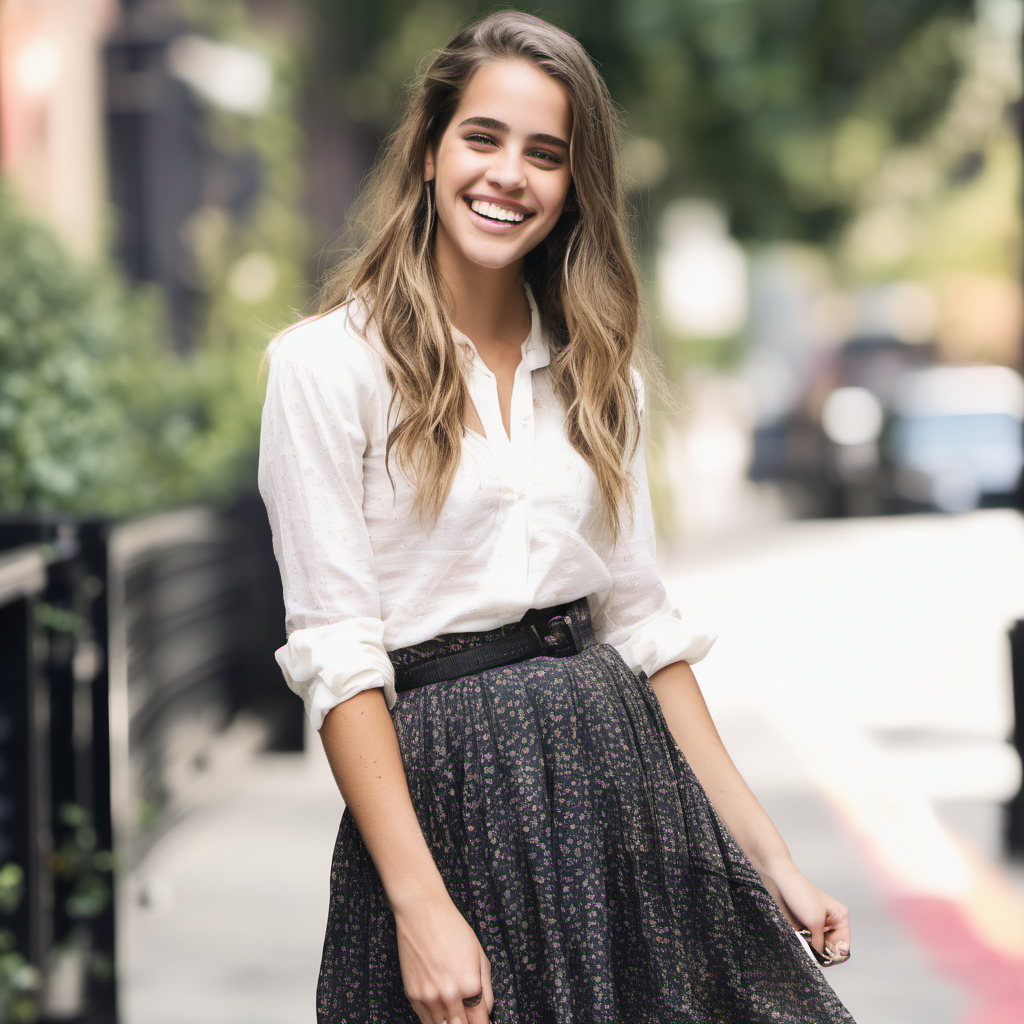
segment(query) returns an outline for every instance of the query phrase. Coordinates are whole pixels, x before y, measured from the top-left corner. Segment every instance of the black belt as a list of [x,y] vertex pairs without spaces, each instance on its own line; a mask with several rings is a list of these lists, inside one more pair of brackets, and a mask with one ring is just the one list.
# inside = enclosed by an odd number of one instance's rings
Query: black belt
[[564,657],[579,653],[571,617],[563,613],[565,606],[554,608],[528,612],[521,621],[530,624],[503,638],[471,647],[459,652],[430,659],[410,667],[395,669],[395,689],[399,693],[422,686],[458,678],[539,656]]

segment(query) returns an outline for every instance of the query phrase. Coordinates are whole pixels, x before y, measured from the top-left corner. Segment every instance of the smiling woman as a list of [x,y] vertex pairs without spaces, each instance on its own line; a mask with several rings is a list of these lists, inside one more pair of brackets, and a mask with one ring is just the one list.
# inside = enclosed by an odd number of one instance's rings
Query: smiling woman
[[365,239],[327,287],[322,314],[302,322],[271,345],[260,474],[285,590],[290,639],[277,655],[289,685],[303,696],[346,804],[335,849],[329,915],[317,1000],[319,1024],[668,1024],[699,1020],[848,1024],[849,1018],[800,944],[799,926],[822,962],[840,962],[850,953],[846,909],[807,881],[724,751],[690,669],[712,645],[670,605],[657,571],[641,434],[642,398],[635,369],[641,293],[623,228],[610,97],[575,39],[532,16],[505,10],[464,28],[432,58],[364,196]]

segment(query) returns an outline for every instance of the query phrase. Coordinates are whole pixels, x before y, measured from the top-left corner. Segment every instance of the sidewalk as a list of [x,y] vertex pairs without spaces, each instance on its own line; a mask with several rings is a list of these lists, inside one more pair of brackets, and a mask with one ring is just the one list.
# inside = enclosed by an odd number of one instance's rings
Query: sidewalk
[[326,917],[330,860],[342,804],[315,736],[307,754],[263,754],[233,772],[200,810],[176,828],[148,856],[131,882],[134,906],[127,939],[129,967],[123,1016],[125,1024],[311,1024],[314,1019],[314,995]]
[[[855,929],[853,961],[827,975],[862,1024],[908,1021],[1017,1024],[1024,1020],[1024,888],[1020,869],[1001,861],[998,806],[1020,786],[1020,762],[1005,740],[1012,727],[1007,628],[1024,610],[1024,520],[1013,512],[989,511],[954,517],[930,516],[782,524],[736,543],[689,553],[665,571],[675,601],[718,622],[723,634],[712,657],[697,670],[709,705],[737,762],[768,807],[808,875],[850,906]],[[809,799],[791,817],[774,803],[771,781],[746,755],[765,746],[767,734],[779,757],[790,756]],[[731,722],[736,716],[749,724],[735,736]],[[827,881],[829,863],[837,864],[836,884]]]
[[[808,773],[801,757],[767,720],[752,714],[719,717],[720,731],[735,760],[789,845],[797,864],[818,885],[848,905],[853,927],[853,955],[849,964],[826,971],[826,977],[860,1024],[957,1024],[966,1020],[976,1001],[973,992],[957,983],[935,959],[929,938],[916,933],[900,910],[892,882],[879,867],[875,848],[858,833],[842,810],[824,793],[808,785]],[[978,1024],[996,1024],[997,1018],[978,1018]],[[1012,1017],[1003,1022],[1024,1021],[1024,1017]]]
[[[855,927],[852,962],[825,973],[860,1024],[1008,1024],[1024,1020],[1024,902],[1019,874],[999,860],[995,808],[1017,767],[1004,746],[1006,665],[998,646],[1005,623],[1024,602],[1024,586],[1004,566],[1024,564],[1024,524],[997,512],[974,517],[828,524],[788,524],[745,542],[691,554],[666,567],[666,580],[678,601],[718,613],[724,637],[698,673],[727,746],[788,842],[798,864],[816,883],[848,904]],[[262,755],[222,782],[207,804],[154,849],[135,877],[125,1024],[309,1024],[326,910],[329,861],[341,805],[315,737],[305,755]],[[943,551],[941,571],[927,568],[934,550]]]

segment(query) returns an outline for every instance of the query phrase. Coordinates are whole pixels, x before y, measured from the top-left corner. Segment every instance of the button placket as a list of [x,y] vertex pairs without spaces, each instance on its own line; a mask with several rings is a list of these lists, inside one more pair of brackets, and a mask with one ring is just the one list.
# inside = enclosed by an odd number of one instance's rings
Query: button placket
[[517,573],[520,555],[517,539],[520,530],[516,515],[518,482],[513,444],[505,431],[498,399],[496,378],[473,349],[471,370],[468,376],[469,391],[486,434],[484,440],[489,453],[488,468],[498,489],[497,528],[492,565],[506,578]]
[[502,460],[501,449],[507,450],[509,441],[502,421],[500,407],[497,394],[497,384],[494,376],[474,352],[470,382],[470,394],[484,428],[487,440],[496,460],[507,462],[507,457]]
[[529,554],[529,483],[531,476],[533,448],[533,402],[532,373],[524,350],[524,355],[516,371],[514,382],[510,418],[515,426],[512,435],[512,449],[514,472],[514,512],[509,523],[509,541],[517,548],[515,558],[524,573],[524,586],[528,586]]

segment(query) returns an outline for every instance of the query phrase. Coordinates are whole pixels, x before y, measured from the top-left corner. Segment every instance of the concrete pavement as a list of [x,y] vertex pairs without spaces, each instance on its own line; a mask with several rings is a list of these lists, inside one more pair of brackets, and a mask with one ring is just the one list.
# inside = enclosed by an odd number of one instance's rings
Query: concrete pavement
[[[677,602],[720,625],[723,637],[698,675],[727,745],[781,828],[805,872],[850,906],[855,929],[854,960],[827,975],[862,1024],[902,1022],[1016,1024],[1024,1020],[1024,902],[1020,871],[1000,860],[999,805],[1019,786],[1020,762],[1006,742],[1012,723],[1006,628],[1024,612],[1024,522],[1015,512],[987,511],[956,517],[926,516],[819,523],[785,523],[742,539],[692,550],[666,568],[666,581]],[[825,872],[839,857],[847,864],[833,885]],[[794,765],[788,783],[776,766],[787,756]],[[786,793],[792,816],[773,803]]]
[[[718,625],[723,637],[698,673],[724,740],[810,878],[849,905],[855,929],[852,962],[825,974],[861,1024],[1002,1024],[1024,1021],[1024,902],[1019,873],[999,859],[997,802],[1015,785],[1019,767],[1004,742],[1009,718],[1005,625],[1024,610],[1024,522],[1011,513],[987,512],[964,516],[783,524],[686,551],[665,561],[666,582],[677,601]],[[341,805],[315,739],[305,755],[264,755],[238,766],[220,781],[201,808],[154,848],[132,880],[125,1024],[306,1024],[314,1019],[313,994],[325,915],[330,854]]]
[[307,1024],[314,1020],[314,994],[326,916],[330,859],[342,805],[316,740],[308,744],[311,754],[261,755],[235,768],[203,805],[154,848],[131,880],[126,957],[125,1024]]

